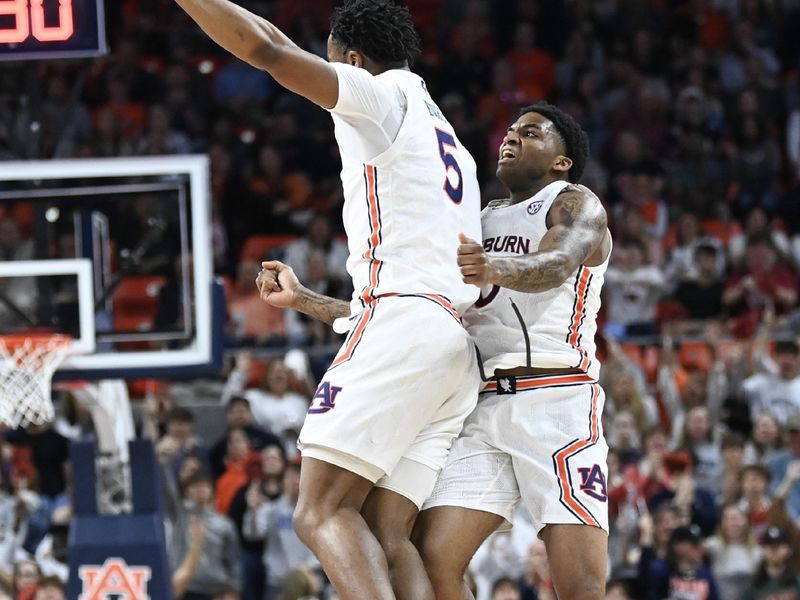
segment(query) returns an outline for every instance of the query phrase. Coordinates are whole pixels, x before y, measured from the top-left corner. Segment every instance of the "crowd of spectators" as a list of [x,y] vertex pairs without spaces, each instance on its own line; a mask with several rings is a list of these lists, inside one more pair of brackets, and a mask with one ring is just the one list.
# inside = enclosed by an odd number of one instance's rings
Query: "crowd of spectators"
[[[407,0],[424,41],[416,68],[477,162],[485,200],[505,193],[493,176],[497,147],[519,107],[541,100],[553,101],[576,117],[590,135],[592,154],[583,181],[604,200],[616,242],[605,288],[601,346],[607,399],[604,422],[610,448],[607,488],[611,517],[609,598],[751,599],[800,597],[800,350],[795,340],[800,331],[800,3],[796,0],[508,0]],[[0,68],[0,146],[1,159],[59,158],[208,153],[211,166],[215,271],[229,279],[227,342],[238,350],[220,396],[228,422],[218,439],[200,439],[193,431],[193,414],[168,396],[145,402],[142,432],[154,439],[164,475],[175,586],[186,600],[322,597],[329,592],[317,563],[292,532],[290,515],[297,498],[298,470],[294,442],[322,363],[295,353],[259,366],[250,352],[333,345],[339,340],[327,327],[261,303],[252,284],[262,256],[242,255],[251,236],[290,236],[268,252],[290,264],[310,288],[343,298],[350,293],[342,239],[339,161],[328,115],[218,49],[171,0],[119,0],[107,5],[112,54],[97,60],[7,64]],[[0,598],[49,600],[63,597],[65,534],[69,521],[69,479],[63,446],[81,416],[72,414],[72,425],[8,434],[4,442],[0,523]],[[480,600],[554,599],[544,548],[522,513],[512,533],[496,534],[479,552],[470,569]],[[240,0],[241,4],[271,19],[303,47],[323,56],[332,0]],[[30,243],[10,208],[0,215],[0,255],[6,260],[28,257]],[[23,302],[30,290],[4,290]]]

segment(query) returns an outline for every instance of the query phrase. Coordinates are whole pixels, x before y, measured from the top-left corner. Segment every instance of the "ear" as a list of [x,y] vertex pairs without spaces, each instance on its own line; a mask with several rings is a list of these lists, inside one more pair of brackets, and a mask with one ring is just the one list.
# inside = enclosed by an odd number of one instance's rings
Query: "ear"
[[573,162],[570,158],[563,155],[559,155],[555,160],[552,166],[553,170],[563,173],[569,171],[572,166]]
[[353,50],[347,50],[345,57],[345,63],[349,64],[358,68],[364,68],[364,64],[363,55],[357,51]]

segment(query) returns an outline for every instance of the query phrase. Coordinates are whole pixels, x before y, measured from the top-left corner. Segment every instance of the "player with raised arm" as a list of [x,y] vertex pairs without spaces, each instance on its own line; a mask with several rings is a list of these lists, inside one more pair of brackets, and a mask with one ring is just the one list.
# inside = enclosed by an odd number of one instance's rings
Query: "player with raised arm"
[[578,183],[588,156],[587,136],[573,119],[552,105],[542,103],[525,108],[508,131],[500,148],[497,175],[510,191],[509,199],[491,202],[482,213],[482,244],[463,236],[457,260],[465,281],[483,289],[480,300],[464,315],[465,324],[478,345],[486,374],[492,374],[450,455],[430,499],[426,502],[414,533],[438,600],[472,599],[462,577],[475,551],[490,534],[511,520],[521,498],[545,544],[557,597],[572,600],[604,599],[607,553],[606,446],[600,421],[605,396],[597,381],[600,366],[595,356],[596,317],[600,306],[600,293],[611,250],[606,214],[597,196]]
[[434,599],[420,556],[408,538],[419,509],[430,493],[452,443],[475,404],[479,379],[474,347],[458,316],[478,298],[478,289],[463,282],[453,258],[457,251],[459,230],[480,237],[480,199],[475,164],[428,93],[424,81],[408,69],[420,43],[407,10],[388,0],[347,0],[332,16],[327,62],[299,48],[272,24],[227,0],[176,0],[210,37],[238,57],[270,73],[278,83],[331,111],[343,165],[344,219],[350,255],[347,266],[356,290],[351,302],[324,298],[301,287],[287,265],[266,262],[257,282],[263,298],[274,306],[294,308],[331,324],[348,335],[315,394],[299,439],[302,455],[300,496],[293,522],[300,538],[314,551],[342,599]]

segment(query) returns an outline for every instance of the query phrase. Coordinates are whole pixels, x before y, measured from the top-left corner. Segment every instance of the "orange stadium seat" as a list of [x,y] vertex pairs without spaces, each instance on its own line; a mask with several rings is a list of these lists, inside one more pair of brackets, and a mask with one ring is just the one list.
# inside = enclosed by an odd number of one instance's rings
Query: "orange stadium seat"
[[258,261],[265,260],[270,252],[297,239],[295,235],[255,235],[247,238],[240,253],[240,260],[254,260]]
[[636,367],[642,368],[642,348],[639,344],[631,343],[621,343],[621,348],[624,353],[631,361]]
[[115,290],[113,294],[114,316],[114,329],[125,331],[142,331],[152,327],[158,308],[158,297],[161,289],[167,281],[164,277],[137,276],[125,278]]
[[713,355],[711,350],[705,342],[684,342],[681,346],[678,354],[680,363],[682,367],[688,370],[695,369],[699,369],[705,372],[709,371],[713,362]]
[[718,219],[709,219],[702,222],[701,226],[703,233],[712,237],[719,239],[723,244],[727,245],[733,236],[741,232],[741,228],[737,222],[735,221],[728,223]]
[[264,382],[269,365],[269,361],[264,359],[253,357],[247,376],[245,387],[247,389],[260,387]]

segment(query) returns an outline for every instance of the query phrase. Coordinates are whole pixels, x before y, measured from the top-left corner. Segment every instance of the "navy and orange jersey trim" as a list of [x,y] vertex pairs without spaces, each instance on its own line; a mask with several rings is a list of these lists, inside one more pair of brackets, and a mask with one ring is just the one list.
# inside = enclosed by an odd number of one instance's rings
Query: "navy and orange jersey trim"
[[565,342],[579,353],[580,359],[574,368],[578,368],[582,371],[587,371],[591,363],[588,353],[581,346],[582,334],[580,331],[586,316],[586,305],[591,282],[593,278],[591,271],[582,264],[576,276],[574,287],[575,299],[567,335]]
[[569,459],[596,444],[600,437],[600,412],[598,406],[600,394],[600,386],[596,383],[591,385],[591,398],[589,414],[590,429],[588,438],[574,440],[552,454],[553,467],[559,484],[559,499],[562,505],[582,523],[591,526],[600,527],[600,522],[575,494],[573,488],[572,476],[569,467]]
[[380,296],[381,297],[388,297],[392,296],[403,297],[415,297],[425,299],[431,301],[445,309],[458,323],[463,325],[461,317],[448,298],[442,295],[423,293],[408,294],[392,293],[388,293]]
[[[553,375],[515,376],[517,392],[540,388],[561,387],[590,384],[596,383],[596,380],[587,374],[583,373],[571,373],[573,374]],[[497,392],[498,388],[498,382],[494,379],[487,383],[481,393]]]
[[363,337],[368,324],[373,318],[380,300],[387,297],[410,297],[421,298],[435,303],[445,309],[458,323],[462,324],[461,317],[446,297],[432,294],[409,294],[387,293],[370,299],[355,325],[350,331],[341,349],[330,365],[329,370],[351,359]]
[[361,314],[356,324],[351,330],[338,354],[334,359],[329,367],[330,370],[351,359],[362,339],[367,326],[372,319],[375,313],[378,304],[377,300],[372,300]]
[[361,304],[365,307],[376,299],[375,292],[379,284],[380,272],[384,263],[377,258],[376,253],[382,241],[382,225],[380,201],[378,190],[378,174],[376,166],[364,164],[364,174],[367,210],[370,231],[367,241],[367,249],[361,257],[369,261],[369,281],[362,290],[360,296]]

